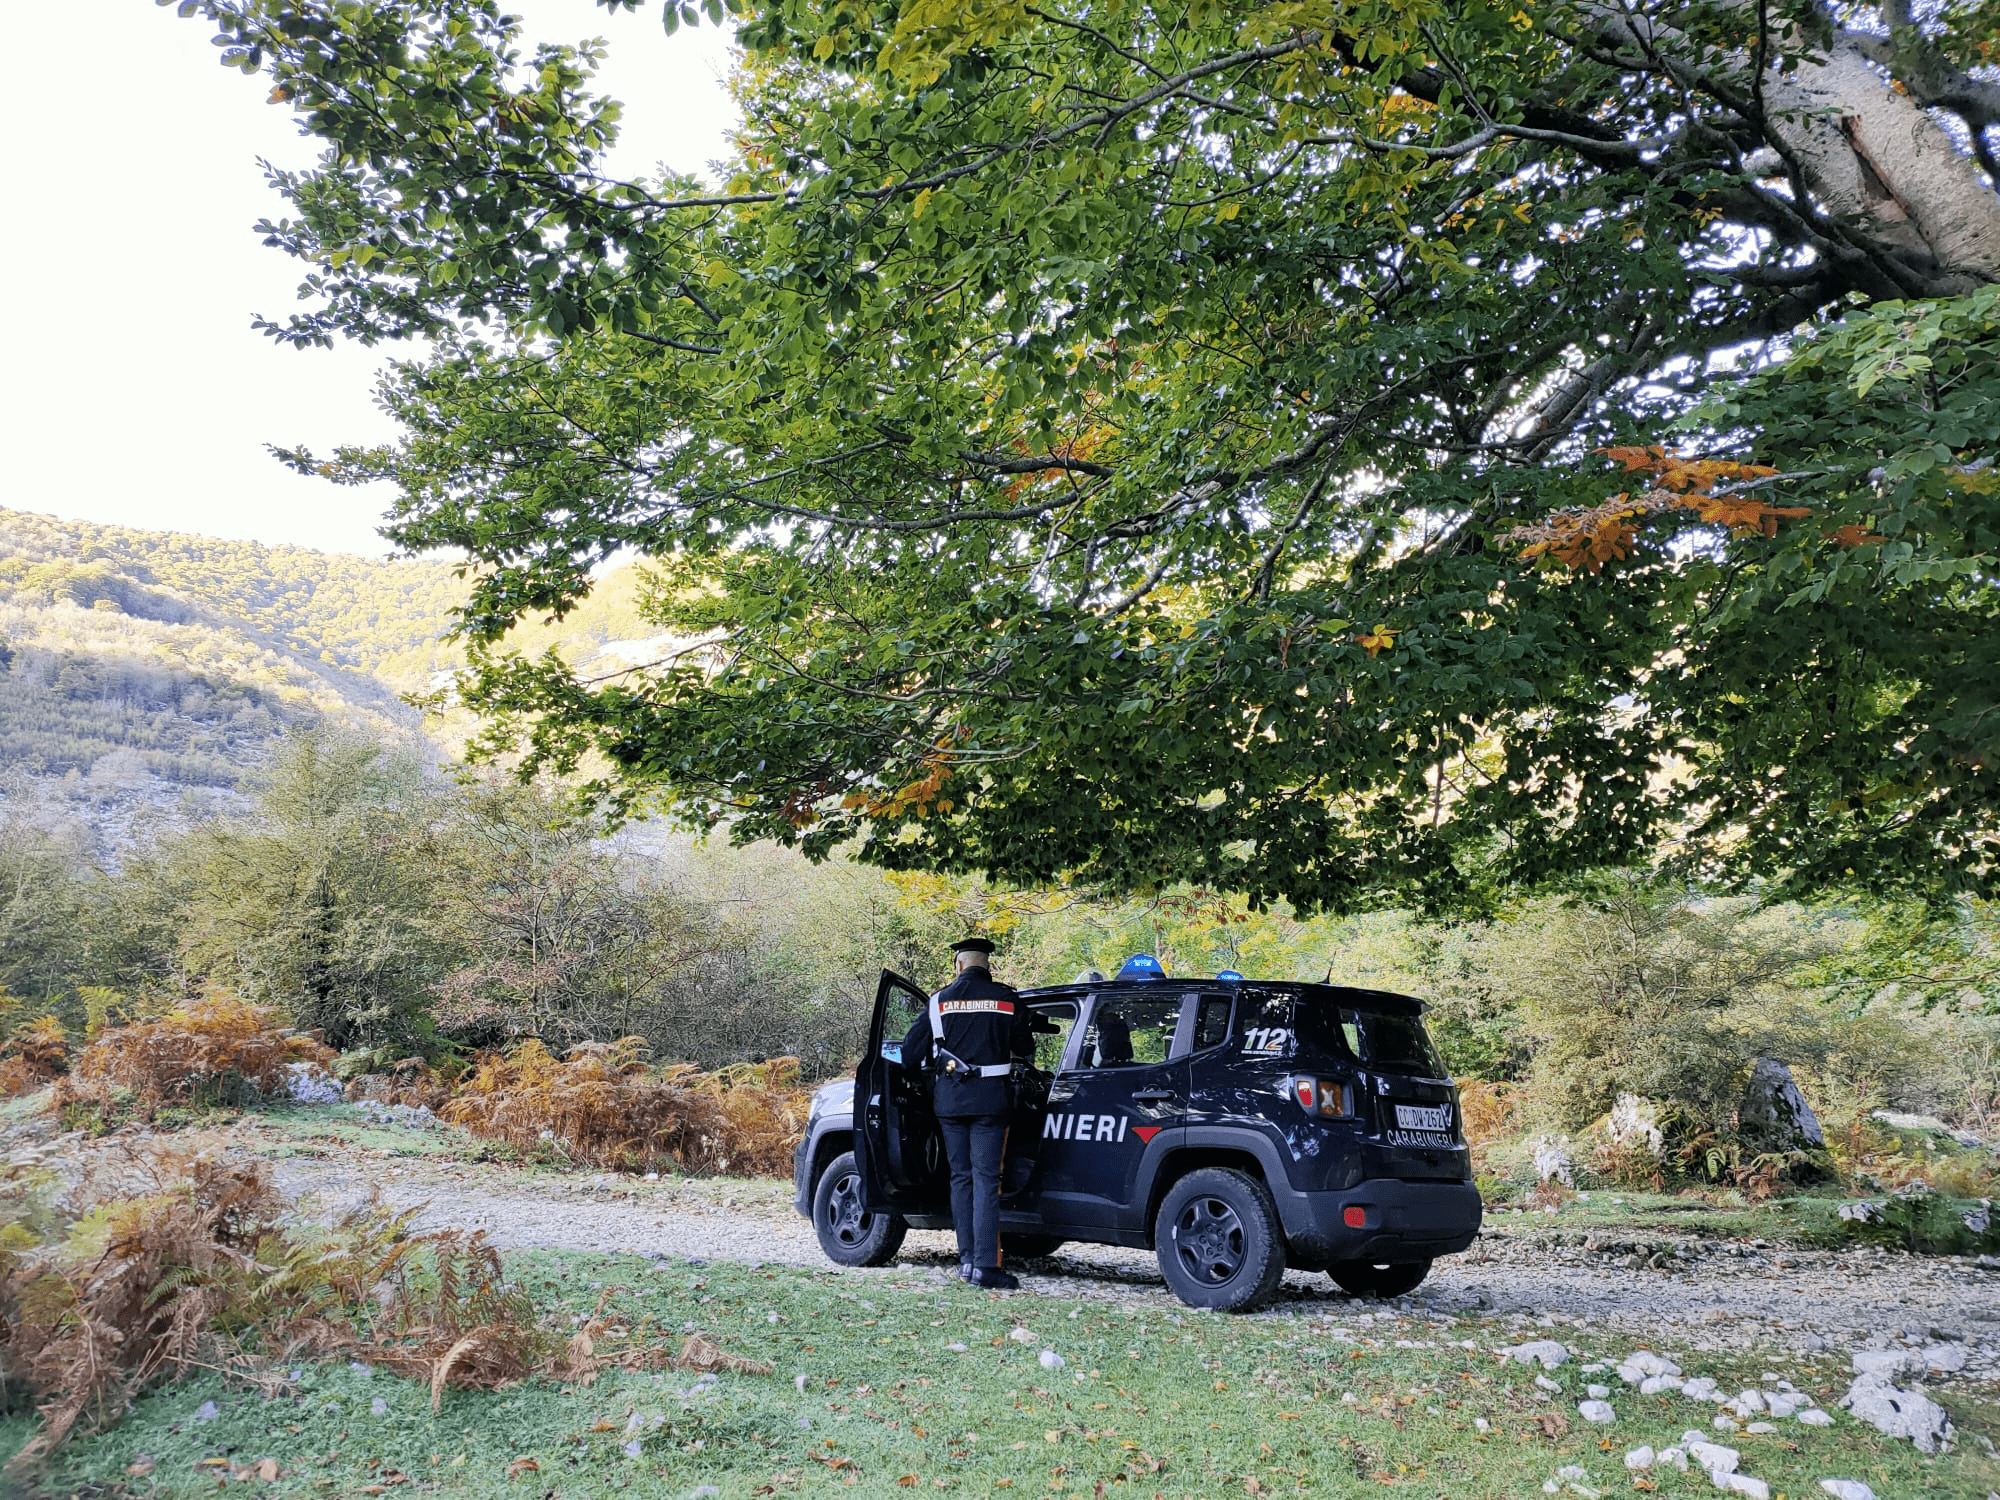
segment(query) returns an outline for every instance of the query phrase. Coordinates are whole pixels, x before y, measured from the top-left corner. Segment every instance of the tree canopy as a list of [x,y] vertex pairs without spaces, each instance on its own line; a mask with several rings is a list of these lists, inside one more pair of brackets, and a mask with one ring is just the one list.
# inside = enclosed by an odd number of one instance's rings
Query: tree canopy
[[463,548],[478,572],[462,625],[476,647],[582,596],[595,563],[630,550],[652,562],[656,618],[687,644],[644,669],[585,681],[559,663],[478,650],[468,696],[537,765],[610,764],[609,791],[822,852],[852,838],[878,863],[1134,886],[1181,878],[1334,910],[1386,899],[1446,906],[1668,851],[1713,879],[1993,895],[2000,728],[1991,560],[2000,519],[2000,195],[1994,191],[1999,7],[1573,0],[1199,0],[1171,11],[1117,0],[765,0],[739,17],[741,127],[725,184],[609,175],[618,107],[590,93],[593,48],[523,47],[493,0],[187,0],[328,149],[313,171],[272,174],[291,206],[267,238],[310,264],[304,311],[265,326],[283,340],[426,339],[384,382],[403,440],[295,463],[401,487],[389,534],[408,548]]

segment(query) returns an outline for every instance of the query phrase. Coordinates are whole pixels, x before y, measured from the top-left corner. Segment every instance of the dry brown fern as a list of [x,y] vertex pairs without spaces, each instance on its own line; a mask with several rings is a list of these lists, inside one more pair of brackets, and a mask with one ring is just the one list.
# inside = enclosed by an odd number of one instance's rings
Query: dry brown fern
[[684,1063],[655,1071],[647,1066],[645,1040],[631,1036],[614,1043],[579,1043],[558,1060],[539,1040],[523,1041],[506,1054],[484,1053],[440,1113],[447,1120],[477,1134],[527,1149],[552,1148],[577,1163],[631,1171],[669,1169],[696,1172],[783,1173],[806,1116],[810,1094],[798,1084],[798,1060],[787,1058],[705,1074]]
[[54,1081],[67,1071],[69,1063],[68,1035],[58,1018],[51,1014],[22,1023],[8,1041],[0,1047],[0,1097],[12,1097]]
[[101,1032],[82,1052],[53,1093],[58,1106],[87,1105],[109,1113],[124,1095],[147,1118],[163,1104],[250,1102],[252,1098],[277,1096],[286,1090],[286,1064],[297,1062],[330,1063],[336,1054],[323,1045],[281,1024],[271,1012],[223,993],[214,993],[158,1017]]
[[300,1222],[273,1185],[266,1165],[166,1152],[135,1160],[146,1191],[95,1203],[73,1202],[78,1216],[57,1242],[0,1261],[0,1362],[41,1395],[39,1431],[4,1471],[17,1477],[33,1469],[77,1428],[113,1422],[148,1381],[196,1368],[216,1369],[267,1387],[283,1383],[274,1371],[303,1356],[357,1358],[429,1384],[434,1409],[447,1389],[492,1389],[536,1374],[587,1380],[603,1368],[657,1369],[672,1366],[768,1373],[768,1367],[728,1355],[697,1339],[671,1344],[663,1327],[623,1327],[603,1315],[609,1291],[581,1332],[570,1337],[543,1318],[525,1291],[506,1280],[500,1255],[481,1232],[413,1232],[420,1206],[393,1212],[376,1199],[323,1226]]

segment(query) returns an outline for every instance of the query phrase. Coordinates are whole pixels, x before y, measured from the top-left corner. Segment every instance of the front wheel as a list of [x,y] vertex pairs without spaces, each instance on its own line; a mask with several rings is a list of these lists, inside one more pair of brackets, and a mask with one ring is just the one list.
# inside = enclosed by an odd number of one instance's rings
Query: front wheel
[[861,1178],[854,1153],[848,1151],[835,1158],[820,1175],[813,1197],[813,1224],[821,1248],[830,1259],[843,1266],[880,1266],[890,1261],[904,1241],[909,1226],[898,1214],[864,1212],[861,1201]]
[[1224,1311],[1249,1311],[1268,1300],[1281,1282],[1285,1266],[1283,1238],[1273,1201],[1265,1185],[1241,1171],[1225,1168],[1205,1168],[1189,1173],[1168,1190],[1154,1223],[1156,1255],[1169,1288],[1188,1306]]
[[1326,1269],[1332,1280],[1351,1295],[1384,1298],[1401,1296],[1412,1290],[1425,1279],[1433,1263],[1431,1258],[1413,1262],[1379,1263],[1364,1261],[1342,1261],[1330,1263]]

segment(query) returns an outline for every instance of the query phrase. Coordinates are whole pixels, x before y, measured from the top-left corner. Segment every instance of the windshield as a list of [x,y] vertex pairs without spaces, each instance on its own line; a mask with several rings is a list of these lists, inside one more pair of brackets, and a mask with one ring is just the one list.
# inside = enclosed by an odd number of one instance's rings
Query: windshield
[[1438,1077],[1446,1074],[1419,1017],[1332,1006],[1302,1000],[1294,1006],[1294,1027],[1301,1051],[1350,1057],[1371,1066]]

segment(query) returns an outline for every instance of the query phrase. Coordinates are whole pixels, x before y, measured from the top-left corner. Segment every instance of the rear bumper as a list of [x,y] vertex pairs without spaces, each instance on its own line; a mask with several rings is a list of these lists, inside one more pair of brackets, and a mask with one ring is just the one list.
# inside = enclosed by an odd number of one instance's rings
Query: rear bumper
[[1293,1263],[1368,1260],[1380,1262],[1416,1261],[1462,1251],[1470,1246],[1481,1226],[1483,1210],[1478,1191],[1471,1183],[1380,1178],[1365,1180],[1346,1190],[1279,1194],[1278,1205]]

